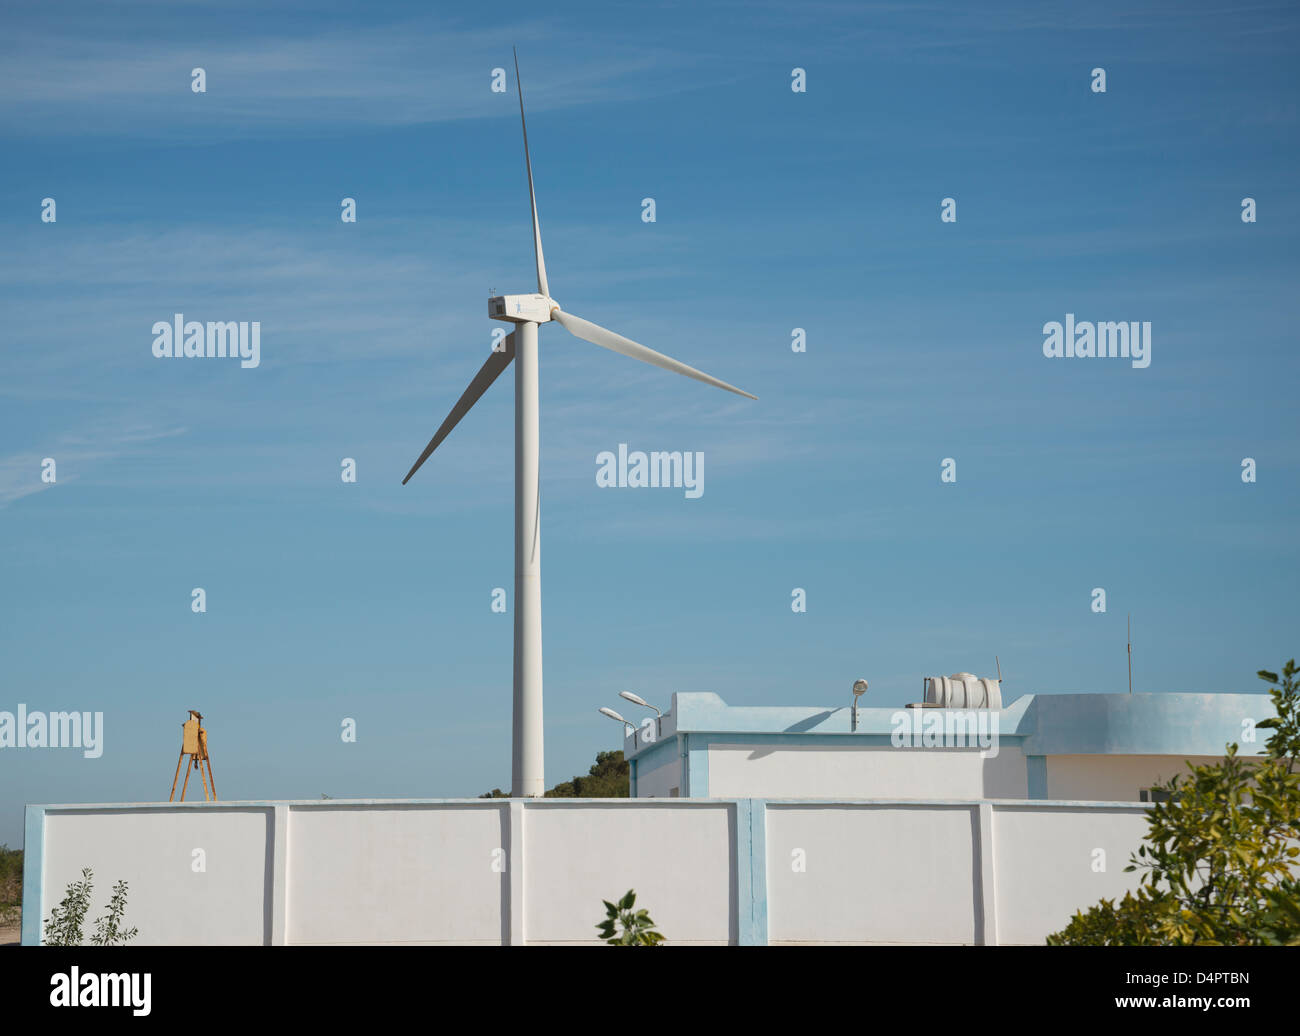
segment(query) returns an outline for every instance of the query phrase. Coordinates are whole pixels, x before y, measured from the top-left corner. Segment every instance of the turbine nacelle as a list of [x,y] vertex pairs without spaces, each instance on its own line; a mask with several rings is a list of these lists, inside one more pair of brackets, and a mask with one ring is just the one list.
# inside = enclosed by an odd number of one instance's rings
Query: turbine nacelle
[[490,318],[516,323],[531,322],[541,323],[550,321],[552,312],[559,308],[558,304],[546,295],[536,293],[524,295],[503,295],[490,298],[488,307]]

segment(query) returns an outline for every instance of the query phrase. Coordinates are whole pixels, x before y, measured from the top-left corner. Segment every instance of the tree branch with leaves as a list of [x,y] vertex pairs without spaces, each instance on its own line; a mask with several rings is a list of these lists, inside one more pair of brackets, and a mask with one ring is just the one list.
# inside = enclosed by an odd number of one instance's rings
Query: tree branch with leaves
[[1222,763],[1198,766],[1157,786],[1165,795],[1148,810],[1148,832],[1125,872],[1143,871],[1138,890],[1127,893],[1117,905],[1112,899],[1077,913],[1065,929],[1047,938],[1048,945],[1300,945],[1300,773],[1295,772],[1300,746],[1300,672],[1292,658],[1279,675],[1262,669],[1257,675],[1269,685],[1275,715],[1256,724],[1256,728],[1272,731],[1261,759],[1239,758],[1237,744],[1228,744]]

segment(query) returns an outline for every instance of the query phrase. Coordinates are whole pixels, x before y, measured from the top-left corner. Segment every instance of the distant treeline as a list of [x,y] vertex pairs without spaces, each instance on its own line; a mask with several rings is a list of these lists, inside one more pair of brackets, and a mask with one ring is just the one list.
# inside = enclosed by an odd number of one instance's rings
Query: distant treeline
[[0,845],[0,923],[8,923],[9,914],[22,903],[23,850],[10,850],[6,845]]
[[[562,782],[544,793],[545,797],[602,798],[630,797],[629,767],[622,750],[608,752],[599,752],[587,776],[576,776],[570,781]],[[491,792],[480,795],[480,798],[509,798],[509,793],[496,787]]]

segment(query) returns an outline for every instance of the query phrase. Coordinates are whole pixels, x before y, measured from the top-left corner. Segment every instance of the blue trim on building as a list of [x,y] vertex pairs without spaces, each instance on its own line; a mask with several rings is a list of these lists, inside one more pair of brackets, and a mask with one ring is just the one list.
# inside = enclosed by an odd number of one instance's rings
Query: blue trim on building
[[[676,787],[680,796],[684,780],[680,745],[675,735],[650,744],[641,751],[628,759],[634,783],[631,792],[631,797],[636,797],[642,793],[642,786],[647,783],[662,790],[654,792],[655,796],[668,797],[667,789]],[[672,774],[671,778],[665,782],[663,773],[658,771],[670,769]]]
[[752,861],[754,853],[751,818],[753,800],[741,799],[736,802],[733,813],[735,825],[733,866],[735,875],[737,900],[736,909],[737,927],[736,938],[738,945],[755,945],[752,920],[753,910],[753,874]]
[[1025,717],[1027,735],[1022,748],[1029,755],[1108,754],[1204,756],[1222,757],[1228,743],[1239,743],[1239,755],[1250,756],[1262,754],[1267,738],[1261,736],[1253,743],[1241,742],[1245,722],[1257,723],[1276,714],[1268,694],[1166,694],[1102,694],[1034,695]]
[[767,837],[766,826],[767,804],[764,799],[750,799],[750,830],[751,906],[750,923],[753,945],[768,945],[768,919],[767,914],[768,888],[766,871],[767,857]]
[[1048,798],[1048,785],[1047,760],[1045,756],[1037,755],[1030,755],[1026,757],[1027,777],[1027,797],[1032,800],[1043,800]]
[[[166,802],[70,803],[27,805],[27,810],[40,810],[47,814],[65,812],[140,812],[169,813],[192,809],[237,812],[260,811],[279,806],[303,809],[327,810],[379,806],[387,808],[441,806],[481,809],[505,810],[511,802],[523,802],[528,809],[582,809],[593,805],[612,806],[629,803],[628,798],[580,799],[573,798],[481,799],[414,798],[410,799],[377,798],[327,799],[246,800]],[[968,807],[986,801],[1000,810],[1087,806],[1147,810],[1150,805],[1121,800],[1055,800],[1039,801],[996,799],[927,798],[917,799],[884,796],[868,799],[833,797],[773,797],[765,800],[769,806],[785,806],[888,807],[924,802],[929,805]],[[715,808],[720,804],[743,800],[726,796],[705,801],[687,801],[660,799],[643,799],[636,804],[640,807],[689,808]]]
[[735,866],[737,885],[737,943],[742,946],[767,945],[768,939],[767,923],[766,838],[766,801],[761,799],[741,799],[736,802]]
[[642,748],[629,757],[625,753],[625,757],[639,762],[643,773],[648,773],[670,761],[678,758],[680,751],[677,744],[676,736],[660,740]]
[[686,796],[694,798],[707,798],[709,793],[708,759],[709,755],[709,739],[697,735],[689,736],[686,752],[687,786]]
[[[1027,694],[998,712],[998,738],[1032,756],[1103,754],[1193,756],[1222,756],[1227,743],[1236,742],[1242,756],[1261,755],[1266,738],[1261,736],[1254,743],[1241,741],[1245,725],[1275,715],[1268,694],[1161,693],[1157,694]],[[850,708],[731,706],[714,693],[674,693],[670,712],[664,716],[664,737],[648,747],[630,738],[624,743],[629,758],[640,758],[678,737],[680,751],[693,757],[696,743],[877,745],[891,743],[903,706],[860,709],[858,731],[850,731]],[[702,793],[691,783],[689,794],[697,798]],[[681,746],[689,738],[690,752]]]
[[23,892],[21,932],[20,943],[25,946],[37,946],[41,944],[43,919],[42,910],[45,807],[28,805],[25,811]]
[[[717,694],[709,692],[674,694],[670,711],[664,717],[664,739],[675,733],[784,733],[794,735],[825,734],[844,735],[846,741],[873,735],[892,735],[896,725],[895,715],[906,708],[902,705],[859,709],[858,731],[851,731],[851,707],[838,708],[763,706],[730,706]],[[1000,711],[1000,733],[1012,736],[1022,736],[1020,724],[1035,695],[1026,695]],[[633,751],[641,750],[634,744]]]
[[[828,738],[820,736],[810,737],[806,734],[783,732],[760,733],[748,732],[691,732],[692,744],[707,744],[710,748],[722,745],[763,747],[768,746],[802,746],[831,744],[840,747],[848,747],[850,743],[847,738]],[[851,746],[892,747],[892,735],[869,733],[854,736]]]

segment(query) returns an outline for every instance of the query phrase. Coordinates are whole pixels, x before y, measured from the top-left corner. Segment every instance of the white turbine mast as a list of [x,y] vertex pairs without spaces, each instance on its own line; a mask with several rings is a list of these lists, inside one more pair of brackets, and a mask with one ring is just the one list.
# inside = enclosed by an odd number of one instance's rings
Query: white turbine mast
[[537,294],[495,296],[489,299],[489,317],[515,324],[515,330],[505,338],[503,350],[491,354],[402,481],[405,485],[508,365],[515,360],[515,558],[512,797],[541,797],[544,791],[540,542],[538,384],[538,324],[555,321],[579,339],[754,400],[758,397],[591,322],[565,312],[550,295],[543,254],[516,53],[515,64],[530,200],[537,281]]

